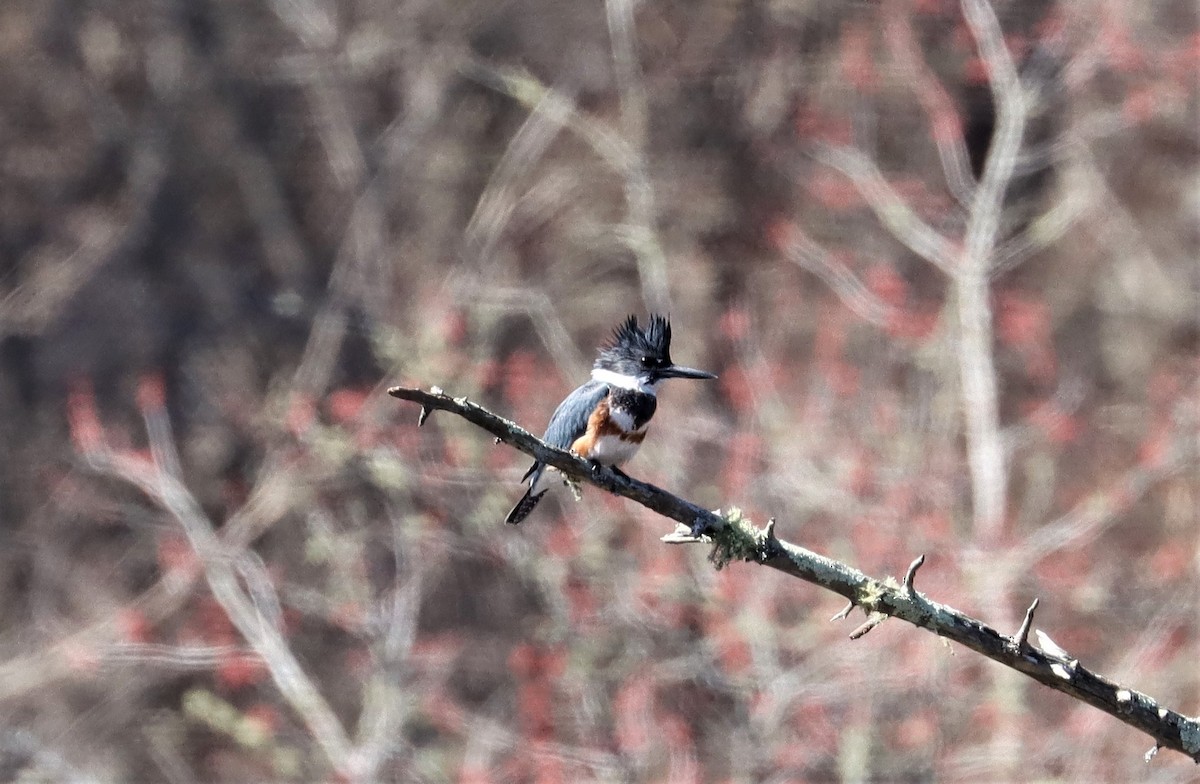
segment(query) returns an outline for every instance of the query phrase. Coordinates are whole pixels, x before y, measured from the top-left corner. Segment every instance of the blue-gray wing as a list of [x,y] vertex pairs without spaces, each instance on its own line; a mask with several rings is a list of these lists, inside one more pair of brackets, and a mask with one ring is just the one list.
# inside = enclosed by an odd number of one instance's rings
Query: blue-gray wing
[[[547,443],[562,449],[569,449],[576,439],[583,435],[586,430],[588,419],[599,404],[609,393],[609,386],[601,381],[590,380],[573,391],[562,401],[553,414],[543,438]],[[535,463],[526,474],[522,481],[534,474],[540,464]]]
[[599,404],[609,393],[608,385],[598,381],[590,380],[570,393],[557,408],[551,418],[543,438],[546,442],[563,449],[569,448],[574,441],[584,434],[589,418]]

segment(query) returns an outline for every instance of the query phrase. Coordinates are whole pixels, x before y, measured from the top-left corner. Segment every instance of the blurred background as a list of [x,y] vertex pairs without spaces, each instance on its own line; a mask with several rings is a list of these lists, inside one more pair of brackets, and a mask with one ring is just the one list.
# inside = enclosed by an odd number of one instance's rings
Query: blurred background
[[884,577],[926,553],[917,588],[1011,634],[1034,596],[1042,600],[1035,624],[1087,666],[1187,714],[1200,714],[1200,485],[1197,474],[1200,27],[1194,2],[1043,1],[563,0],[5,0],[0,18],[0,780],[117,782],[364,781],[1193,781],[1196,766],[1173,751],[1143,762],[1152,739],[978,656],[894,620],[851,643],[862,615],[831,623],[841,598],[749,564],[714,571],[702,549],[660,544],[671,525],[641,507],[588,488],[581,504],[562,492],[517,528],[502,525],[528,459],[457,418],[438,413],[419,431],[414,407],[385,397],[389,384],[439,385],[540,432],[558,401],[587,376],[594,350],[626,314],[670,313],[676,361],[720,373],[720,381],[667,384],[649,439],[627,471],[705,506],[778,517],[778,535]]

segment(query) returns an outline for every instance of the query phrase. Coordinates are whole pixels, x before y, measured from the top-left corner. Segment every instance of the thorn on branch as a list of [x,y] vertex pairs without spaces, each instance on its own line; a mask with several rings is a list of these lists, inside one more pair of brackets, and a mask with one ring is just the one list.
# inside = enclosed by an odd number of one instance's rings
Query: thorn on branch
[[[418,427],[423,427],[434,409],[426,405],[422,405],[418,417]],[[430,394],[435,395],[444,395],[444,391],[439,387],[435,385],[430,387]],[[388,389],[388,393],[393,396],[399,397],[398,392],[403,388],[399,387],[393,387]]]
[[841,610],[830,618],[830,622],[835,622],[846,619],[855,607],[854,601],[848,601],[846,606]]
[[863,624],[849,634],[849,639],[856,640],[864,636],[882,623],[888,616],[882,613],[877,612],[873,612]]
[[780,554],[781,550],[778,540],[775,534],[776,522],[776,517],[770,517],[761,535],[759,555],[759,563],[765,563]]
[[914,581],[916,573],[925,561],[925,556],[923,553],[911,563],[903,580],[902,588],[909,598],[916,598],[916,592],[914,586]]
[[1040,600],[1036,597],[1032,602],[1027,611],[1023,621],[1014,639],[1014,645],[1015,649],[1018,654],[1023,653],[1028,647],[1028,638],[1031,628],[1035,612],[1039,605]]

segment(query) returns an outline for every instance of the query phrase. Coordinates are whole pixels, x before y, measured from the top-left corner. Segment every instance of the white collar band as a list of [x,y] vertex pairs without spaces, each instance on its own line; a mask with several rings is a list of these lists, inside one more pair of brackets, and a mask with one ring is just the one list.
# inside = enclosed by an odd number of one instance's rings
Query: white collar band
[[595,380],[618,388],[637,391],[645,394],[656,395],[657,382],[649,384],[643,382],[637,377],[624,374],[601,368],[594,368],[591,372],[591,377]]

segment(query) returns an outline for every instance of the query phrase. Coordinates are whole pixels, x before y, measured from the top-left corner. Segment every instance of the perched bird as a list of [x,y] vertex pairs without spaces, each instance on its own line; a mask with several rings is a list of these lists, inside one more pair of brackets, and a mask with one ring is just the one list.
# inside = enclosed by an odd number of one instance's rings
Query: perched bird
[[[599,465],[617,467],[632,458],[644,440],[649,422],[655,412],[657,387],[662,380],[671,378],[714,379],[715,374],[673,364],[670,358],[671,327],[668,318],[652,314],[645,330],[641,328],[636,317],[631,315],[615,329],[611,343],[600,349],[589,380],[569,394],[553,413],[543,439],[547,443],[572,452]],[[544,464],[536,461],[522,478],[529,488],[505,518],[507,523],[519,524],[537,505],[552,483]]]

